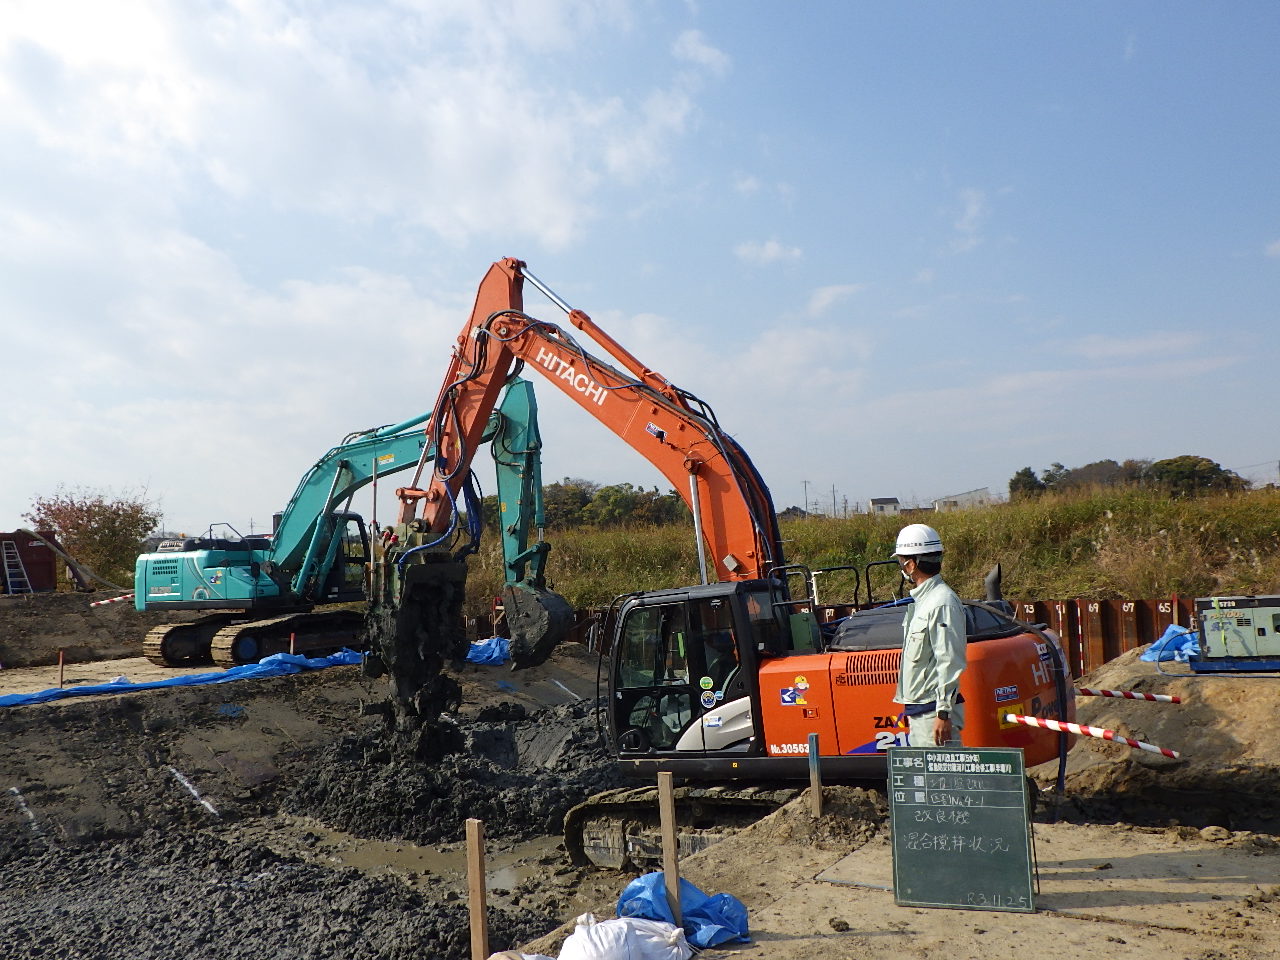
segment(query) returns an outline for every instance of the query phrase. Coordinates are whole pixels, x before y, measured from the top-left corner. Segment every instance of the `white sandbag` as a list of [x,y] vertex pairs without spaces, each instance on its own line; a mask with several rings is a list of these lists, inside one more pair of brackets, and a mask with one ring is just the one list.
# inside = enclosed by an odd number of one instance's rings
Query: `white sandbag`
[[492,953],[487,960],[556,960],[543,954],[526,954],[514,950]]
[[600,922],[590,913],[577,917],[575,932],[563,944],[558,960],[689,960],[694,950],[686,941],[684,931],[671,924],[634,917],[610,919]]

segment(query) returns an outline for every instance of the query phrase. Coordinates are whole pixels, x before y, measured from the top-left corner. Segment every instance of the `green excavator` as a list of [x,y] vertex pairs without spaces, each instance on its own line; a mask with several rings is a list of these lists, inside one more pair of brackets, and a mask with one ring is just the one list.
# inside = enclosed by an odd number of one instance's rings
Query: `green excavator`
[[[304,476],[269,536],[241,536],[227,524],[212,525],[204,536],[163,541],[154,552],[140,555],[135,567],[135,607],[147,611],[210,611],[196,620],[154,627],[144,640],[144,655],[159,665],[183,666],[211,662],[225,667],[254,662],[273,653],[290,652],[312,655],[360,643],[365,619],[359,603],[387,582],[386,568],[404,554],[399,535],[385,537],[367,529],[361,516],[349,510],[354,493],[367,485],[434,458],[435,450],[421,426],[433,416],[428,412],[398,424],[353,434],[325,454]],[[505,574],[501,600],[509,630],[514,666],[528,666],[547,655],[572,626],[573,613],[566,600],[546,588],[545,567],[550,546],[543,538],[543,511],[536,404],[531,383],[514,376],[483,433],[495,460]],[[434,539],[458,560],[477,548],[480,530],[480,505],[473,474],[463,489],[463,508],[454,502],[448,535]]]

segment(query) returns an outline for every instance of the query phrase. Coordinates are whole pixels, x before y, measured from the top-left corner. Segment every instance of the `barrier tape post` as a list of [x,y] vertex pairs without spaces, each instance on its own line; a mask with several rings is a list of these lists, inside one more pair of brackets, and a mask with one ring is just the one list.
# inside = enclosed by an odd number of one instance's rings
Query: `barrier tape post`
[[1158,754],[1173,759],[1180,759],[1179,753],[1144,742],[1127,738],[1107,729],[1078,724],[1007,713],[1004,717],[1005,721],[1088,737],[1122,743],[1134,748]]
[[1122,691],[1082,688],[1076,690],[1078,696],[1089,696],[1119,698],[1154,702],[1183,703],[1182,699],[1177,696],[1158,694],[1152,694],[1134,691]]

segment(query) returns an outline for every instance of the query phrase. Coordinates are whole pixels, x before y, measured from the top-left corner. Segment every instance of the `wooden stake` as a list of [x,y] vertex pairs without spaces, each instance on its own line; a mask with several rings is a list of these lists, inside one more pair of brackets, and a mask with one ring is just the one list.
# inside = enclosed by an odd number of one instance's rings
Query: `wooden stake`
[[466,831],[471,953],[472,960],[487,960],[489,955],[487,921],[487,898],[485,880],[484,826],[480,819],[470,818],[465,821]]
[[64,685],[64,671],[65,663],[64,650],[59,647],[58,654],[59,676],[58,687],[61,689]]
[[666,895],[677,927],[682,927],[682,915],[679,890],[678,850],[676,836],[675,808],[673,782],[673,774],[667,770],[657,773],[663,855],[663,867]]
[[292,632],[290,634],[290,640],[289,651],[290,655],[296,655],[296,633]]
[[808,738],[808,755],[810,779],[811,805],[812,816],[816,819],[822,816],[823,797],[822,792],[822,784],[820,768],[819,733],[809,733]]

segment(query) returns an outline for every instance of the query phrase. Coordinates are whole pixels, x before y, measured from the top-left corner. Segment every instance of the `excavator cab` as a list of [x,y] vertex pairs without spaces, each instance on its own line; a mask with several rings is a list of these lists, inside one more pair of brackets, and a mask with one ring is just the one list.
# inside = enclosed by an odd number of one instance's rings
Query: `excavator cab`
[[793,647],[790,606],[780,582],[756,580],[713,584],[653,592],[630,598],[620,608],[614,631],[610,677],[610,731],[621,754],[638,755],[673,752],[683,756],[697,753],[750,752],[756,740],[751,703],[756,696],[754,679],[760,659],[784,654]]
[[323,603],[361,601],[366,597],[365,582],[366,570],[371,558],[370,539],[362,517],[354,513],[333,513],[332,518],[336,534],[330,538],[328,553],[320,568],[328,571],[321,593]]

